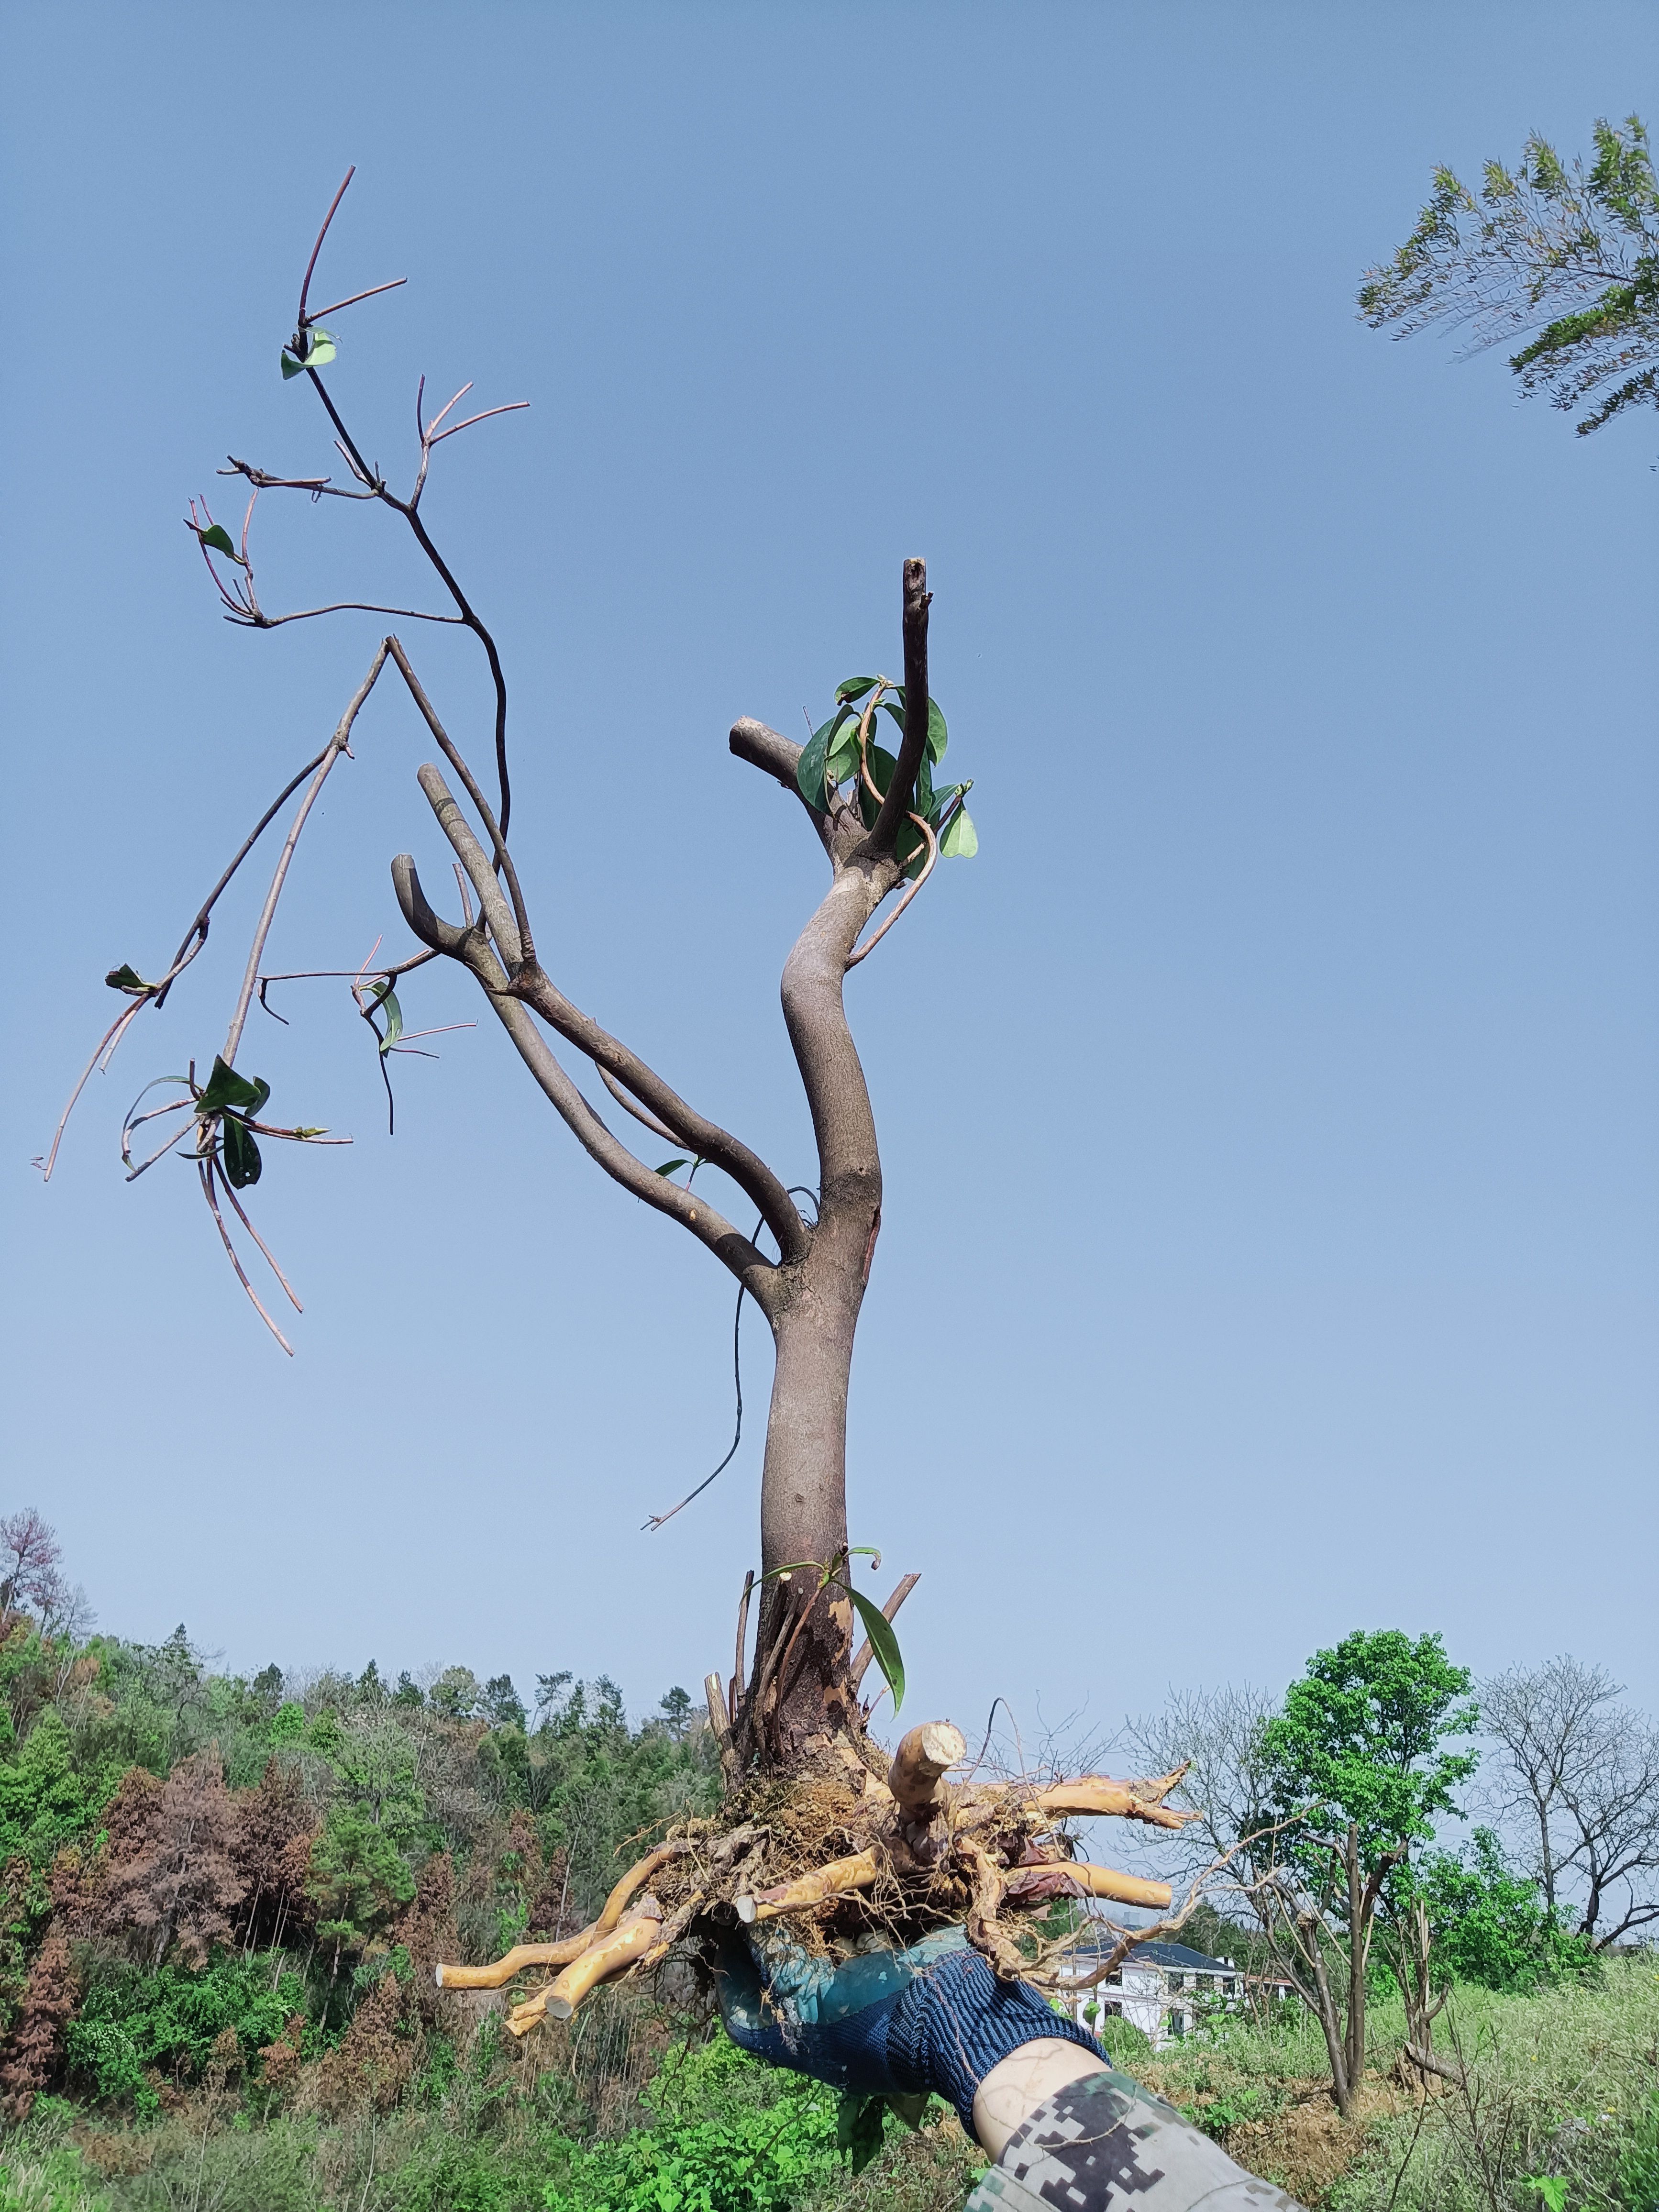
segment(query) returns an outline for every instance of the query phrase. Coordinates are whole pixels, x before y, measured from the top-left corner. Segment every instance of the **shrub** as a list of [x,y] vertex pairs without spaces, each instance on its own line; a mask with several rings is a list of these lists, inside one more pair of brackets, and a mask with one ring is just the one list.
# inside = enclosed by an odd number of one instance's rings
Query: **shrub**
[[272,1989],[268,1965],[230,1957],[195,1975],[167,1966],[151,1972],[127,1964],[106,1963],[96,1975],[65,2038],[70,2069],[101,2100],[132,2099],[140,2110],[154,2109],[155,2097],[145,2083],[146,2069],[155,2069],[179,2078],[195,2078],[204,2070],[224,2030],[233,2030],[245,2059],[280,2039],[289,2017],[304,2008],[304,1991],[297,1975],[283,1973]]

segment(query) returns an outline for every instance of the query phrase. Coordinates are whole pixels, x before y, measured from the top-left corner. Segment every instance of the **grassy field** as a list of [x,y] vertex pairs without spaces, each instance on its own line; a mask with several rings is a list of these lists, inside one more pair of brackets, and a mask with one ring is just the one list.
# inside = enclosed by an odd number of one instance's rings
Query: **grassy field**
[[[978,2165],[953,2118],[938,2106],[918,2136],[890,2124],[887,2148],[856,2181],[835,2154],[832,2093],[752,2064],[720,2039],[653,2056],[617,2088],[596,2134],[592,2079],[580,2080],[580,2052],[532,2072],[487,2030],[446,2081],[386,2115],[261,2109],[252,2091],[212,2085],[147,2125],[125,2124],[46,2099],[0,2155],[0,2212],[956,2212]],[[1560,2179],[1567,2212],[1659,2212],[1659,1969],[1650,1959],[1611,1960],[1594,1979],[1519,1998],[1461,1988],[1436,2027],[1439,2054],[1463,2068],[1464,2086],[1437,2081],[1426,2099],[1396,2071],[1404,2021],[1386,2003],[1375,2008],[1370,2067],[1355,2118],[1345,2123],[1330,2105],[1318,2037],[1295,2014],[1271,2031],[1233,2022],[1152,2058],[1124,2044],[1120,2060],[1216,2136],[1246,2166],[1281,2185],[1316,2212],[1529,2212],[1547,2204],[1533,2178]]]

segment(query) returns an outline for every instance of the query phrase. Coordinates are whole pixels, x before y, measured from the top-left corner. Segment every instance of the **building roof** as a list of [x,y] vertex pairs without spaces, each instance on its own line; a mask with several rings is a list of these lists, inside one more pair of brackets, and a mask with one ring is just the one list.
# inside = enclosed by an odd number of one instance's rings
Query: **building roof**
[[[1176,1971],[1231,1974],[1237,1970],[1227,1963],[1175,1942],[1152,1942],[1133,1945],[1123,1963],[1143,1963]],[[1068,1956],[1080,1961],[1090,1957],[1108,1958],[1115,1946],[1103,1942],[1077,1948]]]

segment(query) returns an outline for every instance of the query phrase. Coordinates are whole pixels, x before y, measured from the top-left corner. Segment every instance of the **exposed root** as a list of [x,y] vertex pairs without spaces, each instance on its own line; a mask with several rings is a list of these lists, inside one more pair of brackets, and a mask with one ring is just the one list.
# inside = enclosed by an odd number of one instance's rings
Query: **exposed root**
[[1110,1816],[1131,1818],[1176,1831],[1200,1816],[1197,1812],[1168,1808],[1161,1801],[1186,1776],[1186,1765],[1153,1781],[1121,1783],[1097,1777],[1083,1777],[1055,1784],[1035,1793],[1031,1800],[1036,1808],[1058,1816]]
[[648,1898],[612,1932],[591,1943],[548,1987],[509,2013],[507,2026],[520,2039],[545,2015],[562,2021],[568,2020],[584,1997],[602,1982],[614,1978],[642,1960],[659,1939],[663,1919],[661,1906]]
[[[946,1723],[911,1729],[890,1764],[852,1735],[822,1738],[812,1771],[791,1780],[757,1778],[730,1789],[721,1820],[688,1820],[625,1873],[592,1925],[563,1943],[520,1944],[490,1966],[440,1967],[445,1987],[498,1988],[538,1970],[558,1970],[509,2014],[507,2026],[520,2037],[544,2018],[565,2019],[601,1983],[652,1972],[678,1946],[732,1926],[789,1919],[793,1940],[817,1957],[845,1957],[876,1941],[902,1948],[938,1928],[958,1922],[1000,1977],[1054,1983],[1066,1945],[1037,1939],[1030,1920],[1060,1898],[1104,1899],[1164,1912],[1170,1906],[1170,1885],[1073,1859],[1064,1820],[1109,1815],[1177,1831],[1195,1814],[1168,1808],[1163,1802],[1185,1771],[1136,1782],[1087,1775],[1042,1788],[1028,1783],[951,1784],[947,1771],[964,1756],[961,1735]],[[780,1649],[797,1625],[793,1619],[776,1632]]]
[[990,1962],[1000,1978],[1017,1981],[1026,1972],[1029,1962],[1008,1932],[1001,1925],[997,1914],[1006,1889],[1002,1873],[982,1845],[965,1836],[959,1840],[957,1850],[973,1872],[974,1896],[964,1919],[969,1940]]
[[872,1847],[784,1884],[738,1896],[734,1900],[738,1919],[747,1924],[805,1910],[852,1890],[867,1888],[878,1880],[882,1868],[877,1850]]

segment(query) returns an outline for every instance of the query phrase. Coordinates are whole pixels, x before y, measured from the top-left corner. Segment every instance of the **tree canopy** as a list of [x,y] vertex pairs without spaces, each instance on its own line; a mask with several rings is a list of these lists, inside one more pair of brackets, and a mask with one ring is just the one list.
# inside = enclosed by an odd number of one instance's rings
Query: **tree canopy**
[[1509,360],[1527,397],[1542,393],[1564,412],[1585,408],[1575,428],[1587,435],[1632,405],[1659,405],[1659,190],[1643,121],[1632,113],[1620,127],[1599,119],[1593,128],[1594,160],[1565,161],[1542,137],[1529,135],[1516,167],[1488,160],[1477,194],[1447,166],[1433,171],[1433,191],[1412,233],[1389,260],[1367,271],[1358,295],[1359,312],[1371,327],[1406,337],[1441,321],[1469,328],[1472,350],[1526,337]]

